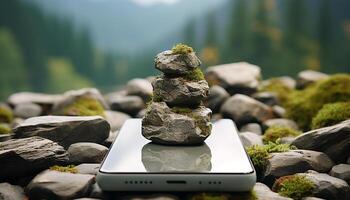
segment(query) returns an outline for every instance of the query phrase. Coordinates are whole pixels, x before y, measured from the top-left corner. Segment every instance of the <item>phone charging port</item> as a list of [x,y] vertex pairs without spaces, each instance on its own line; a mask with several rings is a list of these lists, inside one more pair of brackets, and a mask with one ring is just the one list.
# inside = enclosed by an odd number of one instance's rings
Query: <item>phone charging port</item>
[[167,184],[186,184],[186,181],[180,180],[168,180],[167,182],[166,180]]

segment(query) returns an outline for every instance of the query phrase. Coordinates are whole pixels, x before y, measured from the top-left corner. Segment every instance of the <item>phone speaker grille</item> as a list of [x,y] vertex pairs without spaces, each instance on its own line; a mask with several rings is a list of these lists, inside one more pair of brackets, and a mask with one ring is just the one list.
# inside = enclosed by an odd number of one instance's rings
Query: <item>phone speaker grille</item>
[[128,180],[124,181],[124,184],[131,184],[129,185],[136,184],[134,185],[139,184],[146,184],[144,185],[149,184],[153,184],[153,182],[149,180]]

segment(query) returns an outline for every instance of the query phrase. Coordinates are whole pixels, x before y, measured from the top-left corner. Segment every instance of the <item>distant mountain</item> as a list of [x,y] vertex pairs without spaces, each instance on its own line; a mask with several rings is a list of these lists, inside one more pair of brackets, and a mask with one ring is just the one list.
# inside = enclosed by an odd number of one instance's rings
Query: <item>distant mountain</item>
[[[195,17],[199,18],[207,13],[211,10],[222,6],[227,0],[180,0],[176,3],[168,4],[156,4],[145,6],[135,2],[144,2],[148,0],[73,0],[28,0],[36,3],[49,13],[53,13],[60,16],[68,18],[72,18],[77,25],[86,27],[91,30],[91,33],[98,46],[103,49],[129,53],[145,49],[158,43],[171,40],[176,41],[178,40],[185,24],[189,19]],[[167,2],[176,2],[175,0]]]

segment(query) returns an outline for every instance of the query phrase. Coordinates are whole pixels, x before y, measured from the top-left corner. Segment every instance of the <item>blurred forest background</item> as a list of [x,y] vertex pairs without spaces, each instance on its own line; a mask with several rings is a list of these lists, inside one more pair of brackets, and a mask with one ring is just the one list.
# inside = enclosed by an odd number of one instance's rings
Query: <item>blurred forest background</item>
[[0,8],[0,99],[5,99],[10,93],[26,90],[39,92],[58,93],[70,89],[93,86],[105,91],[114,90],[131,78],[148,76],[158,74],[153,68],[153,59],[156,54],[180,42],[186,43],[193,46],[203,61],[203,69],[207,66],[230,62],[245,61],[258,65],[262,68],[264,79],[274,76],[289,75],[293,76],[299,71],[305,69],[319,70],[327,73],[350,72],[350,0],[344,0],[165,0],[13,0],[1,0]]

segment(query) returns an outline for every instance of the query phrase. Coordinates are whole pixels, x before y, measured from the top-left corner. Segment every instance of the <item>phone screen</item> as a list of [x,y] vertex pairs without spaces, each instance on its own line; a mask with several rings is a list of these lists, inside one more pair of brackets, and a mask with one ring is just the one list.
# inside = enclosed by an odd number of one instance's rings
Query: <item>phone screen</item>
[[124,125],[120,131],[107,156],[101,167],[100,171],[104,173],[195,173],[217,173],[242,174],[251,173],[254,171],[248,157],[240,140],[235,126],[232,121],[223,119],[213,123],[212,133],[201,146],[169,146],[154,144],[142,136],[141,131],[141,119],[129,119]]

